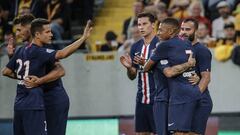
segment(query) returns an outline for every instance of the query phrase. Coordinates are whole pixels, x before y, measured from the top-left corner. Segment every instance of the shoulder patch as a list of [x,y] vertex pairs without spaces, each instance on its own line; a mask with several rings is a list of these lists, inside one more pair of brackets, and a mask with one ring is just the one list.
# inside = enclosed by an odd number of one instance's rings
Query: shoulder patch
[[160,61],[161,65],[165,65],[168,64],[168,60],[162,60]]

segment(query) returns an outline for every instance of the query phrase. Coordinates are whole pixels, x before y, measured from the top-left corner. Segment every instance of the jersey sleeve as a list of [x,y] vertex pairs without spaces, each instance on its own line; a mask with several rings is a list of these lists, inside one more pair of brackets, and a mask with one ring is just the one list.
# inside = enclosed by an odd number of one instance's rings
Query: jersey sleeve
[[23,47],[19,48],[13,56],[9,61],[7,65],[5,66],[8,68],[12,70],[13,71],[15,71],[17,68],[17,63],[16,65],[17,57],[18,55],[22,48]]
[[40,58],[39,61],[41,61],[43,63],[55,63],[56,60],[57,62],[57,59],[55,59],[56,50],[45,48],[41,48],[38,55],[38,58]]
[[200,71],[200,72],[209,71],[210,73],[211,69],[211,65],[212,55],[210,51],[208,50],[210,49],[204,48],[200,49],[199,50],[199,51],[197,55],[197,58],[196,58]]
[[156,63],[159,63],[157,66],[159,69],[164,70],[164,68],[169,67],[168,57],[168,53],[169,47],[166,42],[161,43],[159,44],[154,52],[150,58],[150,59]]

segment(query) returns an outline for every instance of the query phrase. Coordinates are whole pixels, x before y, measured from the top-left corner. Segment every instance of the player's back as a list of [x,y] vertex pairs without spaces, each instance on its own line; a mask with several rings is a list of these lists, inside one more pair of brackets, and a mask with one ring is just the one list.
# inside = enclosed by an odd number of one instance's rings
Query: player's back
[[[196,100],[200,98],[201,93],[198,86],[197,85],[193,85],[188,81],[188,77],[192,76],[192,74],[196,72],[195,69],[195,67],[194,67],[192,68],[191,68],[181,74],[174,77],[168,79],[169,81],[170,99],[170,103],[177,104],[189,102]],[[171,66],[178,65],[187,62],[190,54],[191,53],[195,54],[194,50],[190,42],[182,39],[178,37],[176,37],[167,41],[166,40],[168,47],[168,64]]]
[[17,94],[15,102],[15,109],[19,110],[32,109],[44,109],[43,96],[43,92],[41,87],[29,88],[25,87],[23,80],[29,75],[34,75],[40,77],[42,77],[45,73],[45,64],[49,62],[54,61],[54,57],[52,56],[51,55],[52,59],[47,59],[50,58],[45,55],[43,55],[45,50],[42,49],[36,45],[32,44],[30,44],[19,49],[10,61],[7,66],[9,68],[16,72],[17,78],[19,80],[17,88]]

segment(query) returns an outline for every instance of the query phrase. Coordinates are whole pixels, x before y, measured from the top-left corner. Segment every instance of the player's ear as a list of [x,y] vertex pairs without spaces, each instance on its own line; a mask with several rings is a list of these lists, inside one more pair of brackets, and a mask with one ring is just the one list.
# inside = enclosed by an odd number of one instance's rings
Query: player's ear
[[40,32],[35,32],[35,37],[38,38],[39,38],[40,34]]
[[172,28],[170,28],[168,32],[169,32],[169,35],[173,35],[174,33],[174,29]]
[[152,27],[154,30],[155,26],[155,23],[152,23]]

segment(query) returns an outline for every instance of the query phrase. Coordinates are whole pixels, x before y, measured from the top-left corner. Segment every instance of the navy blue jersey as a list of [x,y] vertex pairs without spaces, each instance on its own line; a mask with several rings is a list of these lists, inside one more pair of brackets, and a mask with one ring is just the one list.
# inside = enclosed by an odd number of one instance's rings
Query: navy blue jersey
[[[138,72],[138,87],[137,98],[137,102],[145,104],[152,104],[153,102],[154,94],[155,90],[155,86],[153,76],[153,72]],[[150,57],[152,53],[156,47],[156,45],[159,41],[157,37],[155,36],[151,42],[150,45],[144,45],[144,40],[142,39],[135,43],[133,45],[131,48],[130,55],[133,61],[135,55],[143,56],[142,57],[147,61]],[[133,64],[133,68],[134,67],[139,71],[140,71],[144,68],[142,66]]]
[[[211,65],[212,55],[209,49],[200,43],[199,42],[195,44],[194,43],[193,47],[195,51],[196,55],[195,54],[196,60],[196,72],[201,78],[201,72],[207,71],[211,72]],[[208,88],[207,88],[202,95],[210,94],[209,93]]]
[[[56,80],[45,84],[43,85],[44,93],[44,98],[45,104],[46,106],[53,105],[57,104],[62,103],[65,101],[68,101],[68,97],[64,87],[63,88],[63,84],[61,78],[60,78]],[[46,74],[52,71],[55,67],[54,63],[50,63],[52,62],[48,63],[47,62],[46,69]],[[42,47],[53,49],[51,48],[55,48],[51,45],[46,45]]]
[[27,46],[24,46],[17,51],[13,57],[9,62],[6,67],[16,72],[17,77],[19,80],[17,87],[17,95],[15,101],[15,107],[13,107],[17,110],[32,109],[44,109],[43,92],[42,88],[41,87],[31,88],[33,89],[26,88],[23,84],[23,79],[29,75],[34,75],[40,77],[44,76],[46,73],[46,64],[49,63],[54,63],[55,61],[55,55],[56,51],[49,49],[41,48],[34,44],[31,44]]
[[[54,105],[57,104],[62,103],[68,100],[68,96],[63,85],[61,78],[60,78],[56,80],[45,84],[43,85],[44,93],[44,101],[46,106],[50,105]],[[46,67],[46,73],[48,73],[53,70],[54,66],[54,64],[52,63],[48,63]]]
[[[190,42],[184,40],[178,37],[175,37],[171,39],[161,43],[157,48],[155,53],[154,54],[150,59],[156,62],[160,62],[162,71],[163,69],[167,67],[181,64],[187,62],[189,57],[190,52],[191,53],[195,54],[192,46]],[[174,77],[168,79],[168,84],[169,92],[170,96],[169,101],[171,104],[179,104],[189,102],[196,100],[200,98],[201,93],[198,86],[197,85],[193,85],[188,81],[188,77],[190,77],[194,72],[195,74],[195,68],[191,68],[183,73]]]
[[161,64],[159,62],[153,67],[154,69],[154,80],[156,89],[155,96],[154,100],[157,101],[168,101],[169,96],[168,91],[169,93],[168,88],[168,83],[167,79],[162,72],[161,68]]

